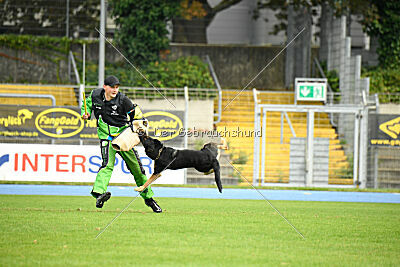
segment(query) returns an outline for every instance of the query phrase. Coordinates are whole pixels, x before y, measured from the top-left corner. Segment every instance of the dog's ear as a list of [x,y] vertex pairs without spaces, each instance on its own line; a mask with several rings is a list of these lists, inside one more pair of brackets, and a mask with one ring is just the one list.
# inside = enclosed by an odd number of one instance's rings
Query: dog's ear
[[212,142],[210,143],[208,143],[204,144],[202,149],[200,150],[207,150],[205,149],[212,151],[216,149],[217,149],[217,144]]
[[210,143],[205,143],[207,144],[204,144],[201,150],[208,149],[210,148]]

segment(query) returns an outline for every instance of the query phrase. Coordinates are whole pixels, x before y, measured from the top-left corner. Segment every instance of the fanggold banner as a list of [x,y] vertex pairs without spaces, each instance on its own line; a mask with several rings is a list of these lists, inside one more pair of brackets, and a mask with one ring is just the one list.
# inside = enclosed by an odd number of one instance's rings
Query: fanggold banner
[[[73,139],[97,139],[97,128],[96,121],[93,115],[91,120],[85,121],[81,119],[79,107],[62,107],[16,106],[0,105],[0,136],[18,138],[41,138],[62,139],[66,138]],[[183,124],[183,111],[170,111],[144,110],[144,115],[149,121],[149,135],[168,143],[171,141],[177,145],[183,142],[182,134]]]
[[64,139],[62,138],[92,139],[97,138],[97,133],[96,120],[93,119],[85,121],[81,119],[79,108],[70,107],[66,108],[62,107],[16,106],[8,106],[0,105],[0,136],[19,138],[17,137],[45,138]]

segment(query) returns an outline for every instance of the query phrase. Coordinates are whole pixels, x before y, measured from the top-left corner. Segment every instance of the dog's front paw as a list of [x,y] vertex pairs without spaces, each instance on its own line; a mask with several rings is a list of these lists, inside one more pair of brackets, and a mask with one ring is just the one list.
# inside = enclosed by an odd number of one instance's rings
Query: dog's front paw
[[143,186],[138,187],[134,188],[135,191],[140,192],[144,191],[145,189],[145,187]]

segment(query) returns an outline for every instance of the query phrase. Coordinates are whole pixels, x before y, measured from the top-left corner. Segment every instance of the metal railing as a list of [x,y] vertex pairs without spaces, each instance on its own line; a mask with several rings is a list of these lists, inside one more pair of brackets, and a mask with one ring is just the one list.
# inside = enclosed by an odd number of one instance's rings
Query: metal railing
[[80,84],[81,83],[79,73],[77,67],[72,51],[69,51],[69,57],[72,63],[73,68],[75,76],[75,77],[77,84]]
[[[365,171],[365,156],[361,148],[365,147],[367,141],[364,135],[367,131],[365,124],[369,117],[365,113],[367,109],[362,105],[338,105],[330,106],[308,105],[283,105],[257,104],[255,111],[255,127],[254,132],[262,132],[262,134],[254,138],[253,176],[253,185],[283,185],[286,183],[266,182],[266,174],[273,169],[278,169],[274,172],[285,172],[289,166],[289,162],[282,162],[283,158],[279,159],[274,159],[282,156],[277,154],[271,155],[272,146],[276,147],[279,141],[269,142],[270,149],[268,154],[267,151],[267,134],[266,130],[267,126],[267,121],[266,117],[268,112],[279,112],[302,113],[307,114],[307,133],[305,138],[303,133],[301,137],[306,139],[306,146],[304,158],[305,166],[305,177],[304,184],[295,184],[297,185],[316,186],[313,182],[314,177],[313,170],[314,150],[313,146],[314,138],[314,132],[316,125],[314,122],[315,114],[320,113],[335,113],[344,114],[353,118],[354,133],[353,136],[354,140],[352,148],[353,155],[349,159],[349,164],[351,160],[352,168],[351,173],[346,174],[346,178],[351,178],[354,183],[350,186],[356,186],[360,180],[361,187],[365,187],[366,178]],[[339,144],[335,143],[329,144],[337,147],[333,153],[340,152]],[[274,164],[267,167],[267,153],[269,157],[268,164]],[[328,186],[328,176],[326,176],[326,181],[324,186]],[[338,166],[334,166],[335,169],[329,169],[330,172],[334,172]],[[269,174],[274,176],[278,179],[279,174]],[[325,136],[331,141],[333,137]],[[344,165],[341,170],[347,170]],[[318,167],[319,162],[316,168],[319,173]],[[277,153],[280,153],[278,148]],[[261,167],[261,174],[259,171]]]
[[[327,78],[317,58],[314,58],[314,64],[316,65],[319,72],[322,77],[323,78],[327,79]],[[334,121],[333,117],[333,113],[329,113],[330,121],[333,127],[337,127],[337,125]],[[330,82],[327,82],[327,86],[328,92],[327,96],[329,96],[329,94],[333,95],[334,93],[329,83]],[[327,101],[329,105],[332,105],[333,103],[333,98],[329,97],[327,97]]]
[[290,119],[286,111],[282,111],[284,112],[281,112],[281,134],[280,139],[281,145],[283,142],[283,136],[284,136],[283,132],[284,120],[284,115],[289,126],[293,137],[296,137],[296,134]]
[[[61,106],[75,106],[78,104],[77,97],[77,85],[55,85],[51,84],[47,85],[37,84],[10,84],[6,83],[4,84],[0,84],[0,92],[8,94],[8,92],[13,92],[14,94],[27,95],[52,95],[55,99],[56,105]],[[27,101],[23,101],[20,104],[30,105]],[[43,105],[37,103],[33,105]]]
[[[259,170],[259,160],[260,146],[260,142],[259,138],[254,138],[253,155],[253,185],[257,186],[259,182],[258,183],[258,179],[256,182],[256,178],[258,178]],[[260,113],[257,94],[259,93],[257,91],[254,87],[253,90],[254,110],[254,128],[255,130],[260,128]]]
[[56,104],[56,100],[54,96],[53,95],[31,94],[18,94],[0,93],[0,97],[11,98],[37,98],[50,99],[52,103],[52,106],[55,106]]
[[[400,104],[400,93],[378,93],[376,94],[379,100],[379,103],[384,104],[389,103],[396,104]],[[400,87],[398,90],[400,91]]]
[[[98,88],[97,86],[69,85],[60,85],[48,84],[44,85],[40,84],[0,84],[0,93],[6,93],[11,91],[15,94],[26,95],[52,95],[55,99],[57,106],[79,106],[81,102],[82,90],[85,90],[86,96],[88,96],[91,90]],[[169,98],[174,99],[184,99],[185,97],[184,88],[157,88],[157,91],[153,88],[133,87],[127,87],[123,86],[119,88],[123,93],[133,100],[136,99],[148,99],[148,100]],[[218,89],[196,88],[189,88],[189,99],[194,100],[213,99],[218,96]]]
[[217,113],[214,113],[214,116],[217,116],[217,118],[214,122],[214,123],[218,123],[221,121],[222,105],[222,90],[217,76],[215,72],[211,61],[208,55],[206,55],[206,60],[209,66],[210,71],[213,79],[218,89],[218,108]]
[[[176,99],[180,98],[185,99],[185,92],[184,88],[157,88],[157,90],[153,88],[139,87],[129,87],[121,86],[120,91],[130,98],[133,99],[148,99],[148,100],[169,98]],[[217,95],[217,89],[197,88],[189,88],[189,99],[214,99]],[[85,92],[87,93],[94,89],[99,88],[96,86],[85,86]]]

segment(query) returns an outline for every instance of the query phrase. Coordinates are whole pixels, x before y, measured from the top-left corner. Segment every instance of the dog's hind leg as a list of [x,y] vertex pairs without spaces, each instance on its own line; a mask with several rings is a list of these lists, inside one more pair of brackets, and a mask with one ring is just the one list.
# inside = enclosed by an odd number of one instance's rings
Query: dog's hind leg
[[141,192],[145,190],[148,186],[161,176],[160,172],[159,174],[155,174],[151,175],[151,176],[145,183],[145,184],[139,187],[134,188],[135,191]]

